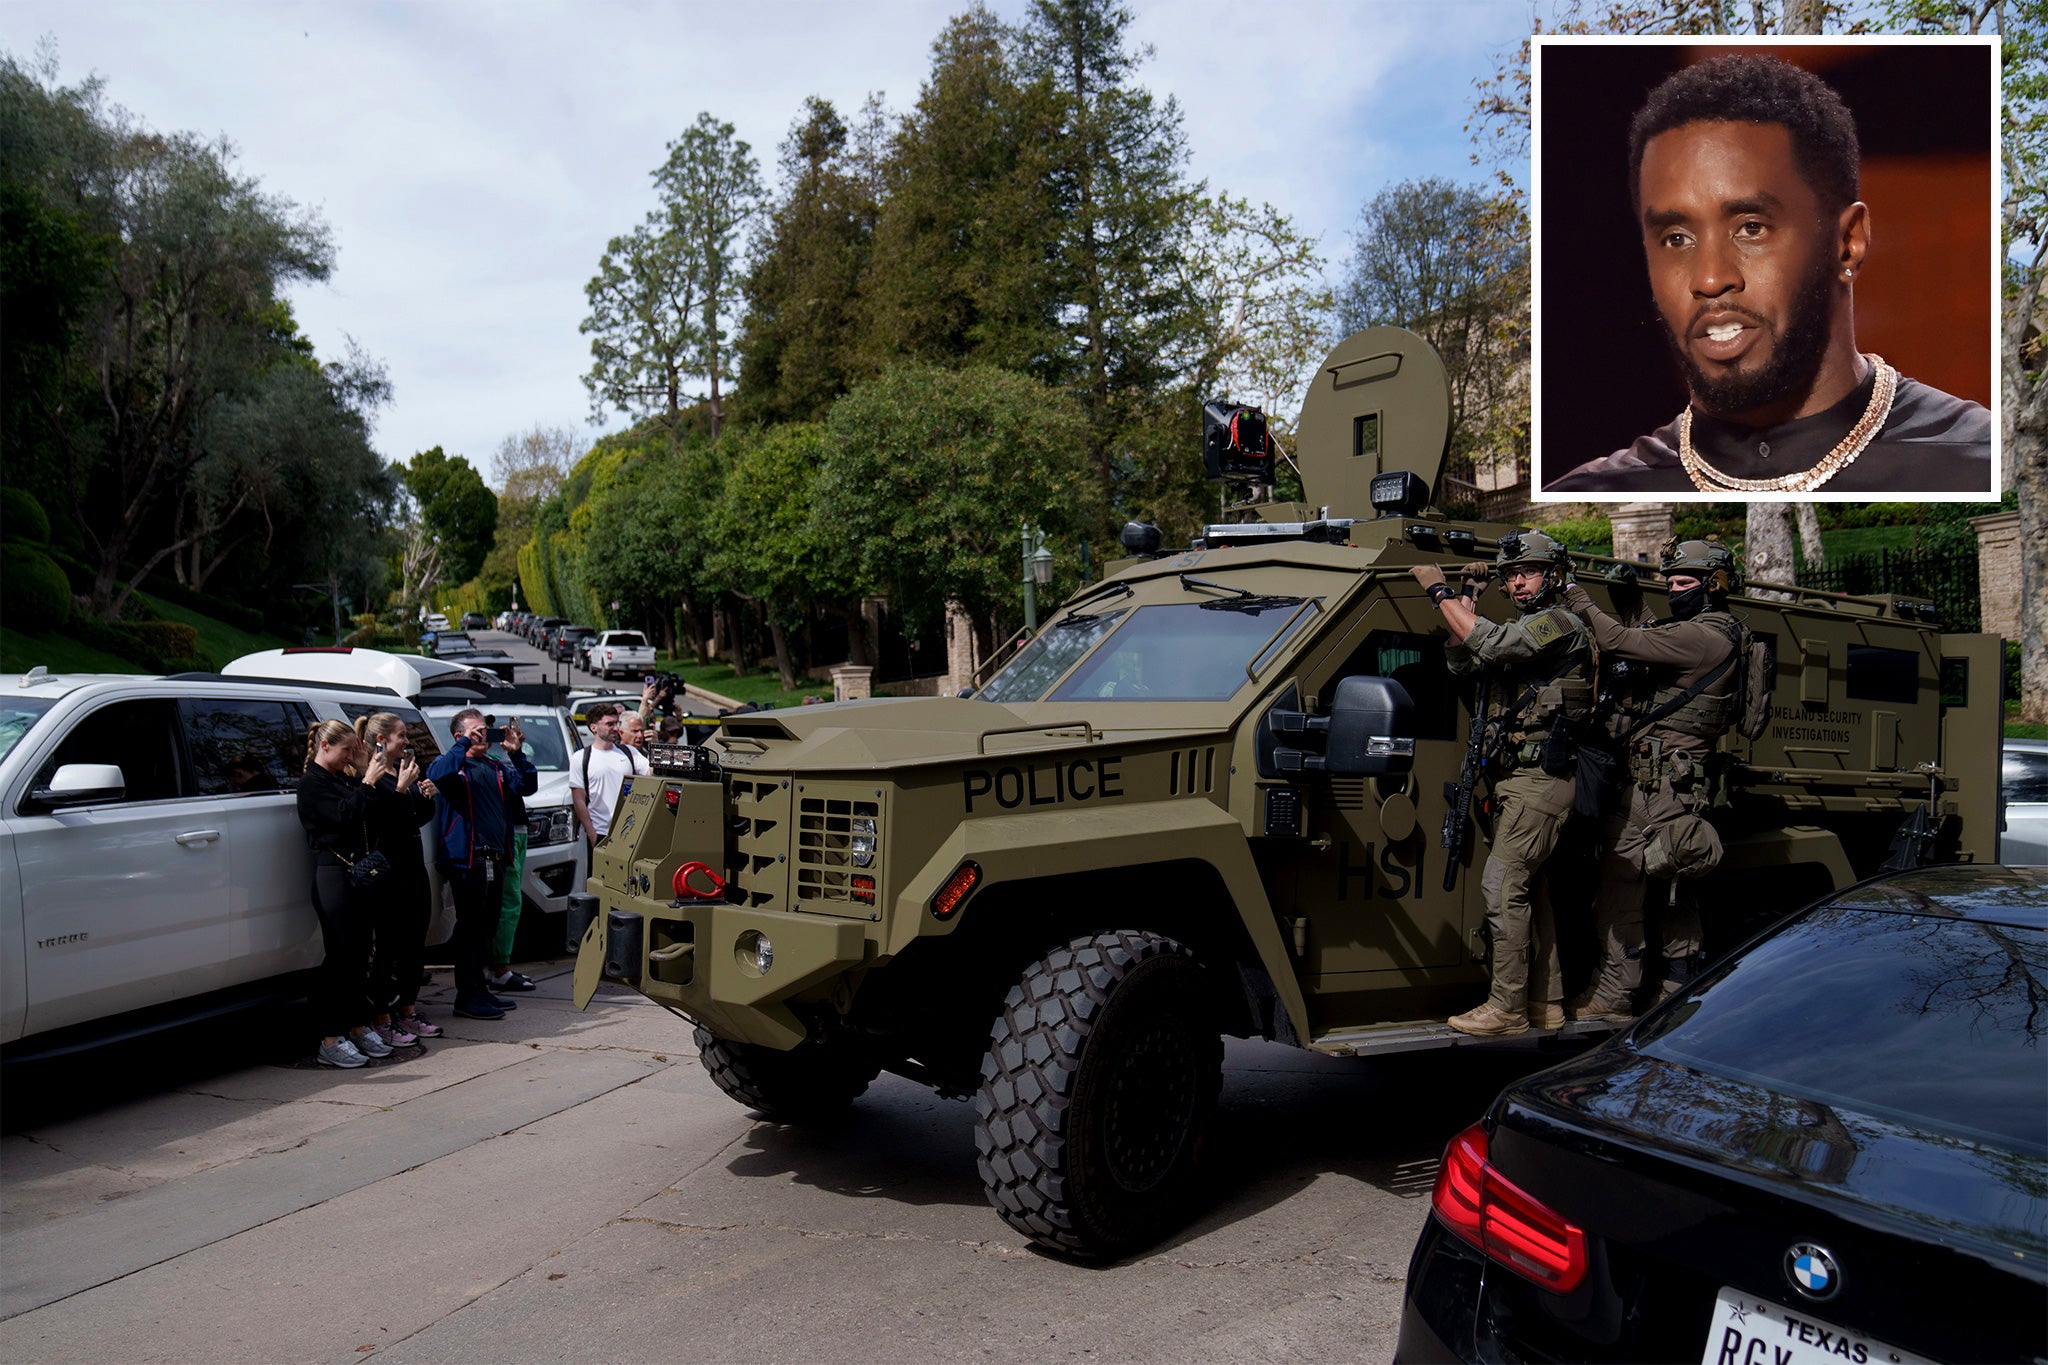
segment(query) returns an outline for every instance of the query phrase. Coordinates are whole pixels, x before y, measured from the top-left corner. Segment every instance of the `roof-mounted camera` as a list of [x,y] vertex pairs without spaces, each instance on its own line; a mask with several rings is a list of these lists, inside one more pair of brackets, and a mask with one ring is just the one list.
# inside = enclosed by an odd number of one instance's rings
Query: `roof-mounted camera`
[[1213,480],[1242,480],[1270,486],[1274,481],[1275,452],[1265,415],[1258,408],[1217,399],[1203,405],[1203,450],[1207,476]]

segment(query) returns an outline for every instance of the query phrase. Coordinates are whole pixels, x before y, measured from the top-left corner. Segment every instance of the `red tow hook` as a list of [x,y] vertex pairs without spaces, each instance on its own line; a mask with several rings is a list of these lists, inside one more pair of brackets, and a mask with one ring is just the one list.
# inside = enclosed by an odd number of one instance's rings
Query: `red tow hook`
[[[693,900],[704,901],[722,899],[726,890],[726,881],[707,864],[701,861],[689,861],[678,867],[672,879],[672,888],[677,900]],[[698,872],[710,883],[708,889],[698,889],[690,885],[690,878]]]

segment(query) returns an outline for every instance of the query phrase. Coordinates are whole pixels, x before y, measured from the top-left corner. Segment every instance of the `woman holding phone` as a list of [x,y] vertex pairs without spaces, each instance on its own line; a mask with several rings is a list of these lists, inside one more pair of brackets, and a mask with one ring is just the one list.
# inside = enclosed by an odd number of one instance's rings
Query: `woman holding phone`
[[423,975],[424,942],[431,916],[430,889],[419,830],[434,817],[434,784],[423,778],[402,719],[393,713],[382,712],[357,719],[356,730],[366,746],[380,756],[386,769],[376,784],[386,798],[371,815],[372,845],[385,856],[392,869],[374,895],[371,915],[375,941],[369,974],[372,999],[380,1008],[375,1024],[386,1041],[396,1047],[410,1046],[422,1037],[438,1036],[442,1030],[419,1015],[416,1002]]
[[311,1008],[322,1035],[316,1058],[322,1066],[358,1069],[369,1059],[390,1056],[391,1049],[371,1023],[374,1008],[368,988],[372,893],[354,886],[349,869],[374,848],[369,831],[373,810],[387,798],[377,785],[390,769],[381,752],[368,750],[355,730],[341,720],[325,720],[309,728],[306,767],[296,792],[297,811],[316,859],[311,897],[320,923],[325,953],[311,992]]

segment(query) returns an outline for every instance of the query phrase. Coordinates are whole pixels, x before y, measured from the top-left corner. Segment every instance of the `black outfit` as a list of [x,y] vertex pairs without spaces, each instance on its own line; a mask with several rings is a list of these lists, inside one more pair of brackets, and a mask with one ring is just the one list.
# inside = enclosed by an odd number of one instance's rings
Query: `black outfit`
[[[1900,495],[1942,492],[1976,492],[1995,499],[1991,480],[1990,417],[1988,409],[1900,375],[1888,420],[1856,460],[1812,492]],[[1876,379],[1875,366],[1843,401],[1820,413],[1768,428],[1751,428],[1694,412],[1692,435],[1695,451],[1718,471],[1740,479],[1766,479],[1807,470],[1819,463],[1847,434],[1866,410]],[[1610,455],[1582,464],[1545,485],[1545,492],[1698,492],[1679,457],[1678,418]],[[1751,495],[1730,489],[1724,496],[1737,501]]]
[[371,997],[381,1008],[409,1014],[416,1002],[424,970],[424,942],[431,916],[430,885],[418,829],[435,817],[434,801],[414,788],[399,794],[396,774],[387,774],[375,785],[385,798],[373,805],[368,818],[372,846],[385,855],[392,869],[383,880],[390,890],[379,889],[372,917],[375,941],[369,976]]
[[368,976],[375,903],[382,896],[351,887],[343,857],[352,861],[372,848],[369,831],[373,811],[384,805],[384,794],[355,778],[332,772],[310,763],[297,788],[297,811],[316,856],[311,897],[321,926],[325,954],[311,992],[312,1014],[321,1036],[347,1036],[353,1028],[370,1023],[377,1006],[370,996]]

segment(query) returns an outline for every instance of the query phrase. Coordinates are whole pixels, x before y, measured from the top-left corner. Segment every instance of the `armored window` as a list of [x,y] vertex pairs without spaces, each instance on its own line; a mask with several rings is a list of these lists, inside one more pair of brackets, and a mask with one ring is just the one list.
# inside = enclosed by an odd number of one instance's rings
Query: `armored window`
[[1050,700],[1214,701],[1227,699],[1265,668],[1321,609],[1314,600],[1283,598],[1224,598],[1209,602],[1155,605],[1139,608],[1052,692]]
[[1919,656],[1912,652],[1875,646],[1849,645],[1847,651],[1847,695],[1852,699],[1911,705],[1918,700],[1919,672]]
[[1127,607],[1101,613],[1068,615],[1049,627],[1027,645],[976,694],[980,699],[1001,703],[1027,702],[1036,700],[1127,614]]
[[2048,802],[2048,752],[2028,750],[2008,749],[2003,752],[2001,779],[2004,798],[2009,803]]
[[1371,632],[1330,680],[1319,688],[1326,699],[1335,693],[1338,678],[1368,674],[1401,683],[1414,704],[1414,737],[1428,739],[1456,739],[1456,691],[1444,661],[1442,636],[1379,630]]

